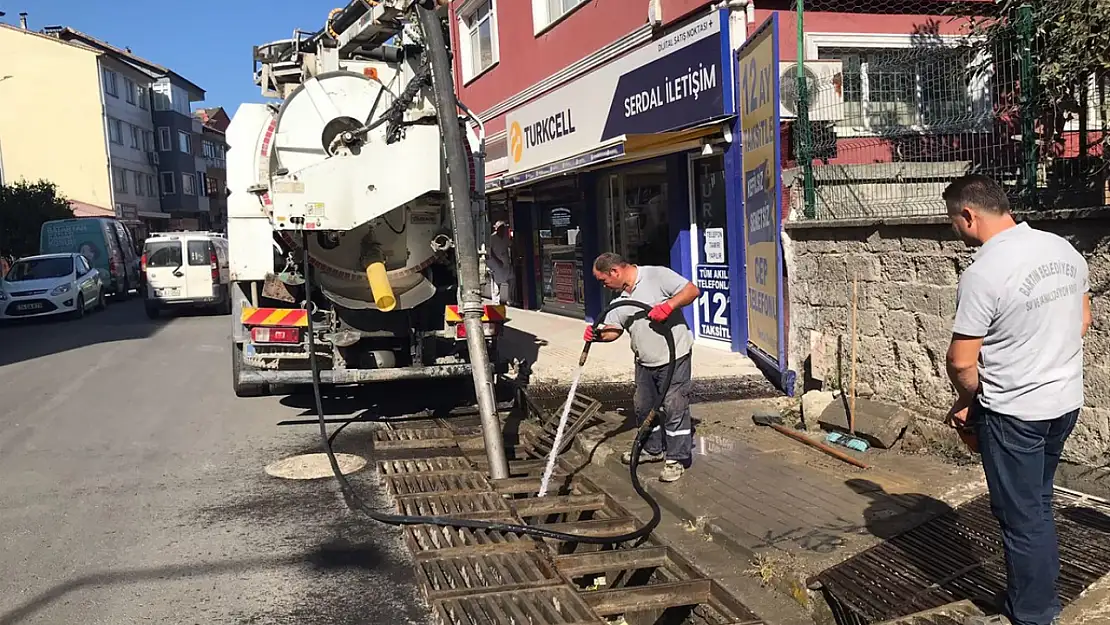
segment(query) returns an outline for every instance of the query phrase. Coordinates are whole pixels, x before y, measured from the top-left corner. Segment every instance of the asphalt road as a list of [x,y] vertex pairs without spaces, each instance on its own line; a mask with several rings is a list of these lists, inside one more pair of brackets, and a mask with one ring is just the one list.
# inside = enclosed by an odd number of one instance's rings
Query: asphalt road
[[[319,450],[315,430],[309,426],[277,426],[279,421],[306,417],[303,398],[236,399],[230,390],[229,318],[210,316],[181,316],[153,322],[146,319],[140,302],[132,299],[78,321],[41,322],[0,328],[0,625],[73,623],[122,625],[134,623],[210,624],[402,624],[427,622],[428,612],[414,584],[412,568],[398,532],[347,512],[332,481],[284,481],[266,476],[264,465],[292,454]],[[366,426],[356,424],[340,439],[338,450],[365,454]],[[371,503],[382,504],[372,469],[353,477]],[[347,401],[346,412],[357,410],[361,401]]]

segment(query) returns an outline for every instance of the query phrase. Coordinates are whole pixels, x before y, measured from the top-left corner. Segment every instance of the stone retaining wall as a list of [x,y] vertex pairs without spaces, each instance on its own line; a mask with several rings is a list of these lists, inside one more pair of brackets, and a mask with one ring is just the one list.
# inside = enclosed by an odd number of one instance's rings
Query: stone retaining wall
[[[808,388],[848,388],[851,339],[849,335],[853,277],[857,277],[857,394],[914,406],[941,418],[954,397],[945,372],[945,355],[950,340],[958,274],[971,263],[971,251],[957,239],[945,218],[911,218],[880,220],[788,222],[785,245],[789,286],[789,356],[791,368],[799,373],[799,385]],[[1064,235],[1086,256],[1090,267],[1093,325],[1085,342],[1085,376],[1086,406],[1067,450],[1068,459],[1085,463],[1110,458],[1110,293],[1110,209],[1069,211],[1030,218],[1030,226]]]

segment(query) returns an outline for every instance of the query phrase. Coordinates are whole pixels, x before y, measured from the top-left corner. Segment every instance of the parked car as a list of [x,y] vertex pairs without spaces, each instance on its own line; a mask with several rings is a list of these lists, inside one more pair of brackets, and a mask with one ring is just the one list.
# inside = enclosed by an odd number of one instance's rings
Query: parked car
[[81,253],[93,268],[98,269],[105,283],[108,294],[127,298],[130,290],[140,288],[139,263],[135,243],[128,228],[116,218],[82,217],[50,221],[43,224],[40,235],[40,254],[63,253]]
[[227,239],[219,235],[205,232],[153,233],[145,242],[141,262],[144,288],[143,293],[146,312],[150,318],[156,318],[163,309],[179,306],[200,306],[215,309],[223,314],[231,314],[230,281]]
[[8,272],[0,282],[0,319],[29,318],[67,313],[80,318],[91,308],[102,309],[106,307],[104,283],[99,270],[91,267],[85,257],[77,253],[41,255],[23,258],[13,263]]

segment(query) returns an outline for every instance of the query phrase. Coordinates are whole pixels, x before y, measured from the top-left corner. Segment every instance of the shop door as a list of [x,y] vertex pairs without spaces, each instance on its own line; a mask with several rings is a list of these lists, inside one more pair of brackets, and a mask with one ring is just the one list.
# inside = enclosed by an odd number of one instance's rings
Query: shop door
[[[671,236],[668,215],[668,195],[665,162],[659,161],[636,165],[602,177],[600,183],[601,206],[604,215],[605,251],[616,252],[633,264],[670,267]],[[617,294],[603,289],[603,305],[607,305]]]
[[694,309],[695,336],[699,343],[731,349],[730,298],[730,278],[728,268],[728,252],[724,160],[723,155],[690,158],[691,232],[692,242],[691,251],[695,280],[701,294]]

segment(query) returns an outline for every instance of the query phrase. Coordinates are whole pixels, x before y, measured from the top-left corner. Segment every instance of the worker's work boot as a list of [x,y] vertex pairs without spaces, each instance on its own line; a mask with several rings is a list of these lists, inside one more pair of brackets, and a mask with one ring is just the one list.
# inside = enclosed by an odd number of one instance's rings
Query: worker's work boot
[[[641,451],[639,460],[639,464],[656,463],[664,461],[664,455],[662,452],[656,453],[652,453],[645,451]],[[628,465],[631,463],[631,451],[627,451],[622,454],[621,461],[623,464]]]
[[681,463],[674,461],[667,461],[664,466],[660,474],[660,481],[665,482],[674,482],[681,478],[685,470]]

